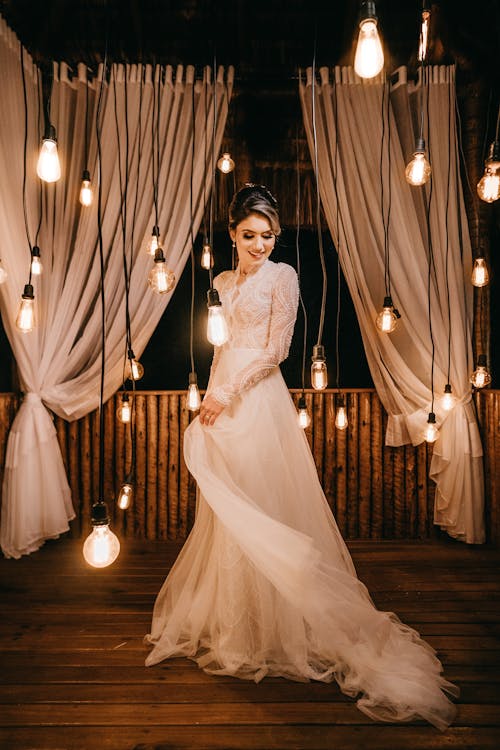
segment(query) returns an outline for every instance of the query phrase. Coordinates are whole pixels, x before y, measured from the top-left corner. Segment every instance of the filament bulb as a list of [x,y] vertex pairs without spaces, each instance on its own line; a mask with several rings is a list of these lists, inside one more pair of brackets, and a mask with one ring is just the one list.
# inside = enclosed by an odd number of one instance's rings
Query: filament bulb
[[484,258],[476,258],[473,267],[471,280],[473,285],[477,287],[482,287],[488,284],[489,280],[488,269]]
[[210,244],[204,243],[201,258],[201,265],[205,270],[209,270],[214,264],[213,256],[212,251]]
[[196,411],[200,408],[201,404],[201,398],[199,390],[197,383],[197,376],[195,372],[191,372],[189,375],[189,380],[188,391],[186,401],[186,406],[188,410],[192,411]]
[[35,326],[34,292],[32,284],[26,284],[24,289],[16,320],[16,326],[20,332],[25,333],[31,332]]
[[127,481],[121,487],[117,499],[117,504],[120,509],[124,510],[128,509],[132,501],[133,495],[133,487],[132,483]]
[[122,423],[127,424],[131,422],[132,414],[131,402],[130,402],[128,393],[124,392],[122,396],[121,403],[116,412],[118,418]]
[[90,178],[90,174],[88,170],[84,170],[82,177],[82,181],[79,198],[80,202],[84,207],[88,207],[92,204],[93,200],[93,193]]
[[83,555],[87,563],[94,567],[100,568],[106,567],[114,562],[118,556],[120,549],[120,543],[117,537],[109,528],[109,520],[105,503],[99,502],[92,507],[92,521],[93,529],[91,533],[84,542],[83,549]]
[[132,350],[128,350],[126,370],[126,378],[136,381],[142,378],[144,374],[144,368],[140,362],[136,359],[134,354]]
[[478,362],[477,366],[470,379],[470,381],[475,388],[479,389],[485,387],[491,383],[491,376],[487,368],[487,364],[486,355],[482,354],[478,358]]
[[226,320],[223,311],[217,290],[214,288],[208,289],[208,311],[207,334],[208,341],[215,346],[222,346],[229,339],[229,333]]
[[150,255],[154,257],[157,251],[161,246],[160,234],[160,230],[158,225],[154,225],[150,236],[146,237],[143,247],[145,252]]
[[386,296],[384,299],[383,308],[376,318],[376,323],[378,330],[384,333],[391,333],[396,329],[398,321],[398,316],[394,308],[391,296]]
[[348,423],[347,410],[344,403],[342,401],[338,407],[336,412],[335,423],[335,427],[339,430],[344,430],[348,427]]
[[217,164],[218,169],[223,173],[226,174],[232,171],[235,167],[235,163],[228,152],[224,152],[218,161]]
[[413,186],[421,186],[427,182],[431,174],[431,167],[426,157],[425,150],[425,142],[422,138],[417,139],[416,147],[411,160],[406,167],[405,173],[406,181]]
[[32,251],[31,270],[32,274],[37,276],[42,274],[43,270],[43,267],[41,262],[40,249],[38,246],[33,246]]
[[488,203],[494,202],[500,198],[500,141],[496,140],[490,146],[488,158],[485,163],[485,171],[477,186],[478,195],[480,199]]
[[384,65],[384,56],[377,25],[378,20],[376,14],[375,2],[370,1],[361,3],[361,14],[359,26],[359,32],[354,62],[354,68],[356,73],[363,78],[372,78],[380,73]]
[[299,398],[298,407],[298,424],[302,429],[306,429],[311,424],[311,419],[309,414],[307,408],[306,400],[304,394]]
[[428,46],[429,26],[430,22],[430,13],[429,9],[425,8],[422,12],[422,18],[420,38],[419,44],[418,59],[420,62],[424,62],[427,56]]
[[149,272],[148,279],[148,283],[153,292],[160,295],[169,292],[174,288],[176,280],[175,275],[167,266],[164,254],[162,248],[158,247],[155,253],[154,264],[153,269]]
[[429,413],[427,424],[424,433],[424,438],[428,443],[432,443],[436,441],[438,437],[439,431],[436,424],[436,420],[434,412]]
[[456,398],[452,392],[452,388],[450,384],[446,384],[444,389],[444,393],[441,400],[441,405],[443,410],[448,412],[452,410],[457,402]]
[[50,125],[47,133],[42,142],[37,165],[37,173],[40,179],[46,182],[51,183],[60,179],[61,171],[58,154],[56,132],[54,127]]

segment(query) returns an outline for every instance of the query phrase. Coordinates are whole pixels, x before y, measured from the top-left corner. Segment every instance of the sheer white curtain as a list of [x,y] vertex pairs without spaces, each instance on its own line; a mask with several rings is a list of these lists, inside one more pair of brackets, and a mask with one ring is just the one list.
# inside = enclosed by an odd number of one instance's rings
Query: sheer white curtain
[[[32,333],[22,334],[16,329],[15,318],[23,287],[27,281],[30,255],[24,223],[22,194],[24,133],[24,110],[19,41],[0,18],[0,100],[0,169],[4,180],[0,197],[0,226],[3,264],[10,276],[0,288],[1,315],[18,367],[25,396],[9,435],[2,495],[1,547],[6,556],[16,557],[32,552],[46,540],[67,530],[73,511],[63,463],[49,409],[68,420],[77,419],[97,407],[99,401],[101,313],[97,215],[97,140],[94,126],[101,72],[89,83],[83,64],[73,78],[64,62],[55,66],[50,120],[56,126],[62,169],[61,181],[44,187],[42,221],[38,240],[44,268],[43,275],[34,281],[38,324]],[[233,71],[220,68],[215,82],[208,67],[199,81],[192,66],[161,69],[138,65],[114,66],[104,90],[102,109],[102,230],[105,256],[106,352],[105,400],[111,396],[122,382],[125,347],[125,306],[120,171],[124,188],[126,132],[129,145],[129,174],[126,225],[126,254],[131,267],[130,310],[134,353],[139,358],[172,295],[155,295],[147,285],[147,275],[154,262],[140,246],[155,224],[151,170],[153,96],[158,97],[159,81],[160,121],[159,224],[168,265],[179,279],[190,250],[190,179],[194,105],[193,225],[196,234],[203,215],[204,197],[210,194],[214,106],[216,110],[215,154],[221,143],[232,86]],[[39,219],[38,180],[35,169],[39,143],[38,120],[38,70],[24,53],[28,104],[27,216],[33,244]],[[82,172],[87,165],[93,178],[95,195],[92,207],[83,209],[78,200]],[[84,163],[86,85],[89,89],[89,164]]]
[[[472,323],[471,250],[458,166],[455,121],[455,84],[453,67],[429,68],[429,131],[427,139],[433,171],[431,181],[425,188],[410,187],[403,176],[415,144],[412,123],[420,87],[406,82],[406,69],[400,69],[390,95],[390,161],[392,194],[389,239],[390,272],[392,299],[402,315],[397,331],[389,335],[378,332],[374,324],[385,295],[384,272],[384,231],[382,219],[380,165],[382,130],[382,80],[363,81],[349,68],[326,69],[322,69],[315,90],[317,136],[321,200],[357,313],[370,370],[379,395],[389,415],[386,445],[420,444],[431,407],[431,366],[432,348],[428,310],[428,285],[429,251],[426,202],[430,197],[430,229],[433,260],[430,299],[435,356],[434,378],[435,410],[440,435],[434,446],[430,475],[436,484],[434,521],[453,537],[469,543],[484,542],[484,487],[481,443],[468,379],[473,367],[471,340]],[[312,118],[312,69],[300,83],[300,95],[304,121],[311,153],[314,149]],[[449,381],[459,402],[450,413],[443,411],[440,402],[448,376],[448,338],[452,344]],[[384,160],[384,189],[387,202],[389,159]],[[337,171],[338,215],[335,186]],[[448,167],[450,187],[448,202]]]

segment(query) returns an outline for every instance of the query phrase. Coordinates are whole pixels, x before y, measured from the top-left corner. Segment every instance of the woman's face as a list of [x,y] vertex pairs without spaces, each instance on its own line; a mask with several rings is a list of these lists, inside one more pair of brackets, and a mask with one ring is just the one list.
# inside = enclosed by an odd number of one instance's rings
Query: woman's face
[[251,214],[240,222],[235,229],[230,230],[231,239],[235,242],[241,271],[243,273],[247,273],[257,269],[268,258],[272,251],[275,243],[276,238],[269,221],[266,217],[260,214]]

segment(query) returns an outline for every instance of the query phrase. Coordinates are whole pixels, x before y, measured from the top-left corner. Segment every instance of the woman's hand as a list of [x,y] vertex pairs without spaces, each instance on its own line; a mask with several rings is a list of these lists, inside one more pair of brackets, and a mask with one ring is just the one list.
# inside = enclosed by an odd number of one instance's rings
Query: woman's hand
[[211,395],[206,395],[201,405],[199,417],[201,424],[208,426],[213,425],[218,417],[225,407],[221,404]]

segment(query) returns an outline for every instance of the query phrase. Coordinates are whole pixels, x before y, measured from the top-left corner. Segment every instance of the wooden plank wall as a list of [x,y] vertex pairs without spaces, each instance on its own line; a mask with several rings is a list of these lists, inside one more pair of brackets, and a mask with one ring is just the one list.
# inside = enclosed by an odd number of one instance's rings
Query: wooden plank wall
[[[306,432],[326,495],[343,535],[349,539],[388,538],[432,538],[440,533],[433,524],[434,483],[427,477],[432,448],[426,445],[390,448],[383,445],[387,417],[374,390],[347,390],[349,428],[342,433],[334,428],[335,393],[331,391],[305,393],[313,422]],[[135,397],[136,421],[136,486],[133,506],[126,512],[117,509],[113,500],[131,467],[131,445],[129,428],[121,424],[115,416],[119,398],[115,396],[105,404],[105,499],[114,515],[114,529],[122,536],[143,539],[184,539],[192,526],[195,511],[196,489],[182,458],[182,441],[184,432],[192,416],[186,409],[184,391],[138,392]],[[98,499],[99,424],[97,411],[71,424],[56,416],[54,421],[67,471],[77,517],[72,526],[72,535],[77,536],[88,533],[91,504]],[[500,545],[500,391],[487,390],[476,395],[484,446],[487,496],[487,525],[490,541]],[[15,394],[0,394],[0,480],[8,430],[14,418],[18,400]],[[300,393],[292,391],[296,402]]]

